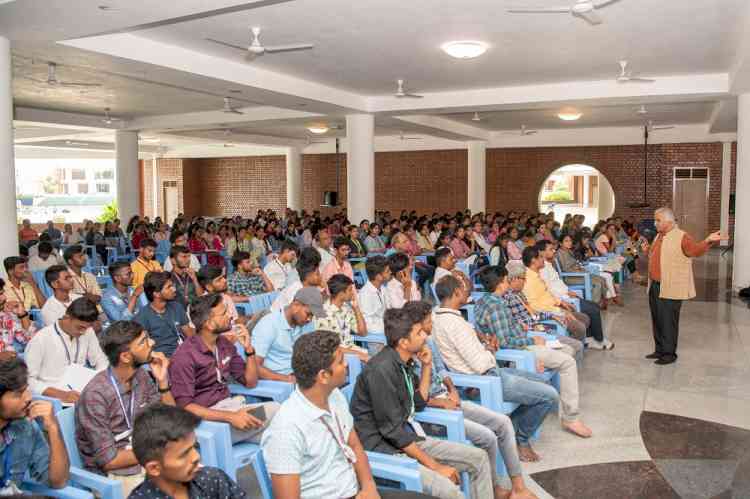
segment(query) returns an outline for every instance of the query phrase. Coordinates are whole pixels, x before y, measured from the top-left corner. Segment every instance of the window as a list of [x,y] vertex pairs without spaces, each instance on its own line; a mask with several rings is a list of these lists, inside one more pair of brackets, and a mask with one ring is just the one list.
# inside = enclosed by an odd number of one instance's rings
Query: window
[[[95,180],[113,180],[114,178],[114,171],[110,169],[106,169],[108,170],[97,170],[95,173]],[[99,191],[102,192],[109,192],[108,190],[106,191]]]
[[88,192],[88,184],[82,183],[78,184],[77,185],[77,190],[78,194],[87,194]]
[[84,169],[72,169],[71,174],[71,179],[74,180],[85,180],[86,178],[86,173]]
[[106,183],[97,183],[96,185],[96,189],[97,193],[109,193],[110,191],[110,184]]

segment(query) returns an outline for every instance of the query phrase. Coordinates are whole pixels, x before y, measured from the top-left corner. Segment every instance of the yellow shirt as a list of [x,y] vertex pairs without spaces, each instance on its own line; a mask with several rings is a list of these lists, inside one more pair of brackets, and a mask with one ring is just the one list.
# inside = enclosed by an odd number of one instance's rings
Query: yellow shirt
[[163,270],[158,261],[154,260],[148,261],[148,262],[141,258],[137,258],[131,265],[131,269],[134,275],[132,285],[135,288],[143,285],[147,273],[152,272],[162,272]]
[[528,268],[526,270],[526,277],[523,292],[527,298],[530,306],[537,312],[542,312],[561,313],[559,306],[560,302],[549,290],[546,284],[541,278],[539,274]]
[[72,292],[80,295],[91,294],[99,296],[102,296],[102,291],[94,275],[88,272],[82,272],[80,277],[71,270],[73,269],[67,268],[72,277],[73,284],[74,284]]
[[4,292],[7,301],[11,301],[23,303],[24,308],[28,311],[32,308],[40,308],[32,286],[28,282],[22,281],[20,283],[20,287],[16,288],[8,279],[4,288]]

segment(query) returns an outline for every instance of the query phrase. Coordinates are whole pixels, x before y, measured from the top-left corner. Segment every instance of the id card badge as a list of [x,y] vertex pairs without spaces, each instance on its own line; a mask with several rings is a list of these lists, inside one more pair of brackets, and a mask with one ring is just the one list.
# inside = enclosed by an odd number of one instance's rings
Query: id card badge
[[417,436],[423,438],[423,439],[428,437],[427,436],[420,424],[413,418],[415,417],[410,417],[407,421],[412,427]]
[[130,444],[132,434],[132,430],[128,429],[114,436],[115,442],[119,442],[127,439]]

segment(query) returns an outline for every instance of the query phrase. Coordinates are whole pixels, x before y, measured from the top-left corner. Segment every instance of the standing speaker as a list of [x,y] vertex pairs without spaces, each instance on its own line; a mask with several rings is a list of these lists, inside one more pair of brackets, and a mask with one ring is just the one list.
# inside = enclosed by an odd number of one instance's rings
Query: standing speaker
[[326,206],[337,206],[338,199],[337,192],[335,191],[325,191],[323,197],[323,205]]

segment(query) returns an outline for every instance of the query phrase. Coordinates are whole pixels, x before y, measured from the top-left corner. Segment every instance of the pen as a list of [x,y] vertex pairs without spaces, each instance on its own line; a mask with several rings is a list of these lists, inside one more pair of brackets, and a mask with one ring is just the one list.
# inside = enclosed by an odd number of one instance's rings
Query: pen
[[72,391],[75,391],[73,387],[69,384],[65,385]]

